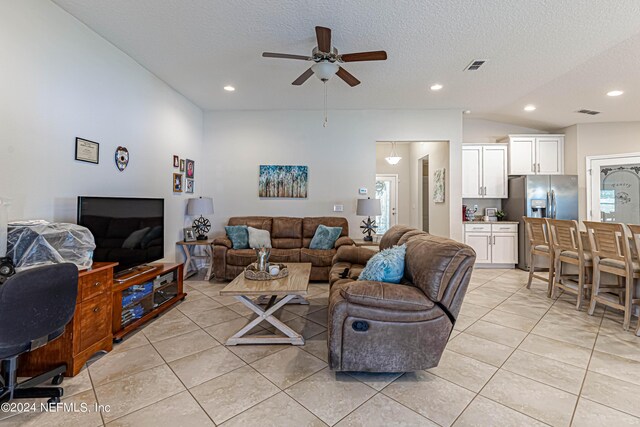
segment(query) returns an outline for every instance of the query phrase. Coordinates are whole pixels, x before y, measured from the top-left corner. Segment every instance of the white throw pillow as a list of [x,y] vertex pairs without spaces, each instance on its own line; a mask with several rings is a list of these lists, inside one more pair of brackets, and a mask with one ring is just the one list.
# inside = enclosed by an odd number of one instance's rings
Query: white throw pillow
[[251,227],[248,227],[249,243],[250,248],[254,249],[263,247],[267,248],[271,248],[270,234],[268,230],[263,230]]

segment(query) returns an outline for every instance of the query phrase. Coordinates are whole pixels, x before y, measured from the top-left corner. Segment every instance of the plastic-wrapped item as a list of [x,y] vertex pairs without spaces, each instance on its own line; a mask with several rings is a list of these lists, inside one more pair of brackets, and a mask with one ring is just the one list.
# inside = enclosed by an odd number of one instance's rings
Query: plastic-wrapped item
[[76,264],[79,269],[89,268],[92,263],[92,256],[95,246],[94,237],[87,228],[75,224],[65,223],[49,223],[44,221],[9,222],[7,244],[7,256],[12,258],[18,271],[33,267],[50,264],[69,262]]

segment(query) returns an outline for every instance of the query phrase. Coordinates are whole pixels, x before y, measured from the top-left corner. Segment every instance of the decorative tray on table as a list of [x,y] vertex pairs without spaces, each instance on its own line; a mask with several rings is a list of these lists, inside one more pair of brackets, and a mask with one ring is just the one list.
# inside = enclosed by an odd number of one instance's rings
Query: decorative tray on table
[[256,262],[247,266],[244,272],[245,279],[260,281],[275,280],[287,277],[289,273],[286,264],[274,263],[270,264],[271,267],[275,265],[279,267],[279,273],[276,275],[271,275],[269,271],[258,271]]

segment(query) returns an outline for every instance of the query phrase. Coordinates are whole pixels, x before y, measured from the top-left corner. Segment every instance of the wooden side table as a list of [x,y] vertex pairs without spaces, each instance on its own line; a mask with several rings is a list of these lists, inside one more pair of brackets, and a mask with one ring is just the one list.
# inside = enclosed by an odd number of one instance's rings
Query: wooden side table
[[[196,263],[196,259],[205,259],[208,263],[208,268],[205,276],[205,280],[210,280],[213,268],[213,240],[199,240],[187,242],[183,241],[176,242],[182,249],[186,259],[184,265],[183,280],[190,276],[197,273],[198,269]],[[197,247],[204,247],[205,255],[196,255],[195,251]]]

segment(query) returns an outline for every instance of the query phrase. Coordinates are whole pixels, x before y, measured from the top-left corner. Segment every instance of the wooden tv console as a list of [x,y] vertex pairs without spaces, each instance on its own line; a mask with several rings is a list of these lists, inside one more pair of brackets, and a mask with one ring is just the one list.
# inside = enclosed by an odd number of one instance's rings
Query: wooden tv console
[[[124,336],[171,307],[187,296],[183,291],[183,264],[150,264],[153,268],[140,274],[136,272],[120,277],[115,282],[113,270],[118,264],[106,262],[94,262],[91,268],[79,272],[77,301],[74,316],[67,326],[63,335],[44,346],[19,356],[19,376],[35,376],[64,364],[68,365],[64,376],[74,376],[78,374],[89,358],[99,351],[111,352],[113,342],[120,342]],[[146,296],[136,301],[145,307],[144,316],[122,323],[122,297],[127,294],[129,288],[151,282],[158,277],[166,275],[172,279],[157,287]],[[158,298],[165,291],[171,291],[171,298]]]
[[[183,292],[183,264],[171,263],[148,264],[154,269],[142,272],[133,271],[127,275],[121,276],[114,280],[112,289],[113,301],[112,329],[113,333],[113,341],[117,343],[122,341],[123,337],[168,309],[180,300],[184,300],[187,294]],[[123,299],[136,287],[140,287],[149,283],[153,283],[153,290],[143,297],[123,306]],[[144,308],[144,313],[141,317],[127,320],[123,319],[123,312],[135,305]],[[161,277],[165,277],[164,284],[154,280]]]

